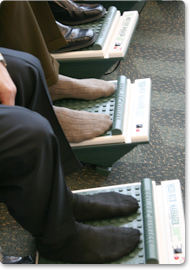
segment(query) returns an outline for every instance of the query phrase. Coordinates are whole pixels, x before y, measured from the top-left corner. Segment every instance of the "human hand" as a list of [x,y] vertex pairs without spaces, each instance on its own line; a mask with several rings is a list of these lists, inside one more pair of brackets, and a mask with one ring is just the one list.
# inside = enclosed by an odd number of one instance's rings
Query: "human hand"
[[5,66],[0,62],[0,103],[4,105],[10,105],[14,106],[15,104],[15,98],[17,90],[15,85],[10,76]]

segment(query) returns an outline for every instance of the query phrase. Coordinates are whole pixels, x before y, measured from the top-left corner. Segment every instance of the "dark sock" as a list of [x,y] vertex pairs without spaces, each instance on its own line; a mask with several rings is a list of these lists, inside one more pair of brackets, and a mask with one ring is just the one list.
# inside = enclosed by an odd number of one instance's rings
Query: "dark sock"
[[127,216],[131,214],[136,212],[139,207],[137,200],[134,197],[116,192],[111,192],[99,193],[92,195],[82,195],[73,193],[69,190],[70,199],[74,217],[78,221],[83,221],[100,219],[104,219],[117,217],[122,216]]
[[61,241],[55,249],[55,247],[44,245],[38,242],[36,243],[39,253],[45,258],[52,260],[73,263],[100,264],[115,261],[132,252],[139,242],[140,236],[139,230],[130,228],[109,226],[103,227],[99,227],[91,226],[76,222],[77,232],[67,240],[67,242],[61,245]]

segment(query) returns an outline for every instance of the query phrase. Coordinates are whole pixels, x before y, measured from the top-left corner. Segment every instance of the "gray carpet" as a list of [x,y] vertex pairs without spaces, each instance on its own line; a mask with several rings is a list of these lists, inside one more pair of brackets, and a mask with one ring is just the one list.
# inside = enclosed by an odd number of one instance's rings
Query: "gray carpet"
[[[66,177],[67,183],[72,190],[137,182],[146,177],[150,178],[158,183],[163,180],[179,179],[181,181],[184,204],[185,202],[185,4],[181,1],[158,2],[152,1],[148,1],[142,11],[136,31],[133,37],[125,60],[121,61],[120,67],[110,75],[103,76],[103,79],[108,80],[117,79],[119,75],[125,75],[133,81],[136,79],[149,77],[152,81],[151,120],[151,126],[150,143],[147,145],[140,145],[124,156],[113,165],[111,173],[107,177],[96,174],[92,165],[85,164],[81,170]],[[29,254],[35,257],[35,249],[33,239],[29,233],[24,230],[11,218],[3,204],[0,204],[0,246],[10,254],[24,256]]]

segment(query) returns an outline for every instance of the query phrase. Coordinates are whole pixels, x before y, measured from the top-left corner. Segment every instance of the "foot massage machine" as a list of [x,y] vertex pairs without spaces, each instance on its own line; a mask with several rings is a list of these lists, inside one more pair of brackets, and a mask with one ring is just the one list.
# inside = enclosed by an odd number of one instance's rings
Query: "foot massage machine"
[[[102,192],[119,192],[123,194],[131,195],[137,199],[139,206],[137,212],[127,217],[122,217],[86,222],[86,224],[97,226],[113,226],[133,228],[140,230],[140,242],[133,252],[117,261],[110,263],[113,264],[171,264],[182,264],[185,260],[185,225],[183,203],[180,182],[178,179],[174,180],[162,181],[160,185],[156,185],[156,183],[148,178],[146,178],[139,182],[131,184],[118,185],[74,191],[75,193],[79,193],[83,195],[90,195]],[[36,264],[62,264],[65,262],[56,262],[45,259],[37,253],[36,260]]]
[[79,143],[71,143],[71,147],[81,162],[92,164],[96,166],[96,172],[107,176],[111,170],[111,166],[119,159],[139,144],[146,144],[149,142],[150,132],[150,115],[151,93],[151,81],[149,78],[137,80],[133,83],[123,75],[118,77],[118,81],[113,81],[116,85],[116,90],[114,94],[106,98],[100,98],[93,101],[89,101],[70,99],[64,99],[54,102],[54,105],[69,108],[75,110],[80,110],[98,113],[109,114],[113,123],[111,128],[104,135]]
[[105,15],[100,19],[94,22],[81,25],[77,26],[73,26],[73,28],[89,28],[93,29],[97,36],[95,43],[91,46],[78,51],[67,52],[63,53],[61,49],[51,54],[60,64],[60,74],[71,77],[76,78],[99,78],[116,63],[121,60],[125,58],[132,37],[137,25],[139,17],[138,11],[131,11],[123,12],[122,17],[120,11],[114,6],[110,6]]

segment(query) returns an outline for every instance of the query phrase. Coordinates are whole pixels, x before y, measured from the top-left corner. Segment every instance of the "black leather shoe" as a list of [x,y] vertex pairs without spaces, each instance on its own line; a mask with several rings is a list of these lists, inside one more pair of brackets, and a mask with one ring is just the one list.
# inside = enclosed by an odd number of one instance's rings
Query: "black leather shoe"
[[70,25],[74,25],[81,24],[89,22],[96,20],[100,18],[104,15],[106,11],[104,7],[102,5],[98,4],[78,4],[70,0],[65,0],[67,1],[48,1],[48,3],[55,18],[55,20],[63,24]]
[[92,29],[88,29],[72,28],[68,26],[62,24],[58,22],[56,22],[58,27],[65,38],[68,44],[62,48],[54,52],[55,53],[67,52],[75,50],[78,50],[86,47],[89,46],[94,43],[97,37],[97,36]]

